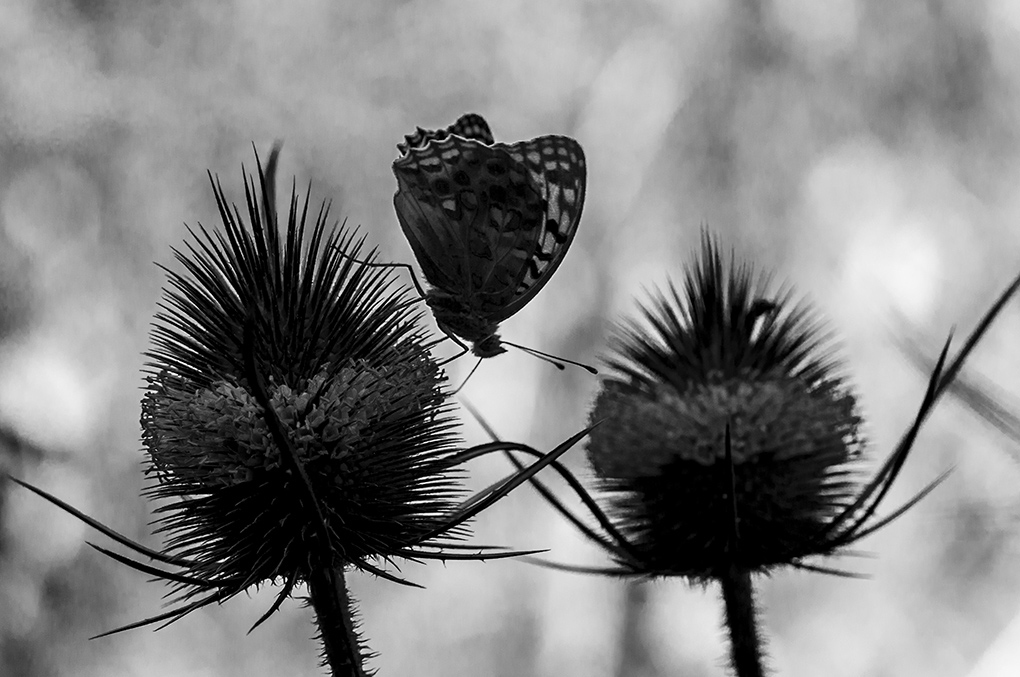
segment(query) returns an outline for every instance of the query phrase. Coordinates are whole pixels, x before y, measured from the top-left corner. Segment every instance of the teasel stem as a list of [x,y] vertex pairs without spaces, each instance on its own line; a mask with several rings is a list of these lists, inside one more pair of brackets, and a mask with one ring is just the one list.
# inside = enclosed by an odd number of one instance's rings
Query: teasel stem
[[618,657],[615,673],[616,677],[650,677],[660,673],[655,664],[647,626],[649,614],[649,594],[647,581],[635,580],[627,584],[623,606],[623,619],[621,625]]
[[731,639],[731,659],[733,668],[738,677],[765,677],[762,662],[761,636],[758,629],[754,593],[750,577],[750,571],[737,565],[733,565],[719,573],[717,579],[721,584],[725,610],[726,625]]
[[363,664],[364,654],[359,644],[353,607],[342,571],[328,566],[314,567],[308,582],[311,602],[316,614],[316,619],[323,648],[324,662],[329,668],[332,677],[367,677]]
[[305,492],[301,502],[306,509],[323,552],[319,556],[320,562],[312,567],[308,583],[311,604],[315,611],[325,662],[334,677],[366,677],[363,665],[364,653],[359,645],[354,617],[354,613],[342,570],[330,565],[332,550],[328,528],[321,507],[306,473],[271,402],[262,377],[255,364],[254,354],[251,348],[253,341],[251,323],[245,325],[243,350],[246,374],[256,400],[260,406],[272,438],[279,448],[285,452],[281,456],[284,467],[299,477]]
[[737,491],[736,476],[733,458],[731,423],[727,422],[724,433],[725,462],[724,467],[727,471],[721,495],[730,497],[729,505],[731,562],[726,566],[722,566],[715,576],[721,586],[724,603],[726,623],[731,643],[731,661],[737,677],[763,677],[761,639],[758,627],[753,588],[748,567],[739,565],[740,519],[736,499]]

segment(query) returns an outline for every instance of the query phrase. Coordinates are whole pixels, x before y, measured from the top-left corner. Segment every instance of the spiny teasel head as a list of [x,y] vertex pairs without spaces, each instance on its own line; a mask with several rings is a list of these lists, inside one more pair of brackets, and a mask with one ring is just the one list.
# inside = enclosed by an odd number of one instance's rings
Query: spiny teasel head
[[679,289],[671,286],[642,311],[642,319],[621,329],[607,361],[610,369],[595,402],[590,419],[604,422],[592,431],[587,450],[614,533],[604,540],[620,567],[614,573],[648,576],[681,576],[706,582],[731,567],[758,573],[783,564],[820,569],[803,562],[806,557],[831,555],[885,523],[873,514],[902,465],[911,444],[902,445],[874,479],[866,479],[862,462],[866,446],[856,397],[845,376],[831,339],[822,331],[815,312],[786,293],[772,294],[766,278],[756,277],[750,266],[724,261],[711,237],[705,234],[700,255]]
[[[412,297],[394,282],[393,268],[364,265],[361,242],[345,228],[330,223],[327,203],[309,220],[307,195],[301,205],[293,192],[285,224],[277,224],[273,187],[276,151],[264,175],[259,168],[259,192],[253,178],[245,176],[247,219],[227,201],[220,183],[211,177],[223,231],[198,230],[176,257],[184,272],[168,271],[170,286],[155,322],[141,422],[151,478],[150,498],[171,500],[159,507],[159,529],[169,535],[165,554],[186,569],[186,578],[176,581],[185,600],[204,591],[218,601],[263,581],[306,582],[314,570],[356,568],[392,578],[372,562],[443,554],[444,543],[434,540],[463,496],[454,459],[457,441],[442,372],[431,356]],[[455,540],[465,534],[459,525],[446,535]]]
[[[618,333],[593,409],[587,454],[598,480],[592,493],[560,463],[553,466],[599,523],[592,528],[537,478],[531,482],[547,502],[614,559],[613,566],[589,567],[543,562],[546,566],[570,571],[636,578],[678,576],[700,584],[719,583],[730,641],[731,667],[741,677],[766,675],[763,637],[759,630],[751,576],[784,565],[834,574],[853,575],[807,561],[833,555],[881,528],[915,505],[946,476],[940,476],[902,505],[881,517],[876,514],[904,465],[922,424],[1000,311],[1020,287],[1019,275],[994,303],[951,362],[947,362],[949,339],[934,364],[916,416],[887,460],[868,476],[862,418],[833,346],[809,307],[792,301],[790,292],[772,294],[766,279],[755,276],[749,265],[724,264],[714,240],[705,232],[700,253],[679,290],[672,286]],[[508,448],[511,462],[519,469],[524,467]]]
[[[53,495],[15,478],[11,479],[156,564],[149,564],[95,545],[106,556],[174,585],[172,609],[102,635],[156,623],[168,624],[265,582],[283,583],[274,603],[255,626],[269,618],[299,584],[306,584],[315,615],[325,663],[334,675],[365,676],[364,662],[369,656],[358,633],[355,608],[343,580],[347,570],[361,570],[401,584],[413,585],[381,567],[392,560],[488,560],[528,554],[500,547],[465,544],[466,522],[553,463],[590,431],[582,430],[546,454],[512,442],[460,447],[443,372],[429,351],[434,344],[419,327],[422,316],[407,288],[394,284],[394,264],[373,264],[374,252],[362,255],[362,241],[330,219],[328,203],[309,221],[308,198],[301,205],[293,188],[285,226],[278,224],[274,190],[278,145],[256,180],[245,174],[246,217],[226,199],[220,183],[210,175],[223,231],[199,228],[176,255],[183,272],[167,270],[170,283],[154,325],[141,419],[150,497],[159,501],[157,531],[166,534],[164,551],[156,551],[132,541]],[[523,447],[539,460],[469,497],[460,483],[463,464],[483,456]]]

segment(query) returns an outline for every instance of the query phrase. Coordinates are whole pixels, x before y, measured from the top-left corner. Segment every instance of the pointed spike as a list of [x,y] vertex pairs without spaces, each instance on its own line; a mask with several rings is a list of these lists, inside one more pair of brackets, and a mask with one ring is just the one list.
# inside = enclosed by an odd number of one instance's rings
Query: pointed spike
[[246,634],[250,634],[257,628],[271,617],[276,611],[280,609],[283,603],[287,598],[295,585],[297,577],[297,572],[295,569],[291,574],[287,582],[270,607],[249,629]]
[[532,557],[522,557],[521,560],[545,568],[575,573],[598,575],[613,576],[625,578],[631,578],[647,575],[648,572],[638,571],[627,569],[623,567],[591,567],[553,562]]
[[34,493],[115,541],[151,559],[172,565],[187,567],[193,565],[190,561],[153,550],[126,537],[80,511],[58,498],[30,484],[10,475],[6,475],[11,481]]

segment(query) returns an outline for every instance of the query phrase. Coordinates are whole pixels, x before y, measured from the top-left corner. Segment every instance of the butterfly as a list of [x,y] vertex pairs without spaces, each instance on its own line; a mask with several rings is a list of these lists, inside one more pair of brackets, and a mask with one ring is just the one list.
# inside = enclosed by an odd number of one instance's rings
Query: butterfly
[[396,147],[402,155],[392,164],[398,187],[393,201],[398,220],[431,289],[424,295],[440,329],[467,350],[462,340],[472,343],[472,352],[480,358],[496,356],[506,351],[497,332],[500,323],[516,313],[537,294],[560,265],[576,233],[584,201],[586,180],[585,156],[580,145],[570,137],[550,135],[510,144],[496,143],[487,122],[479,115],[466,114],[444,130],[417,130]]

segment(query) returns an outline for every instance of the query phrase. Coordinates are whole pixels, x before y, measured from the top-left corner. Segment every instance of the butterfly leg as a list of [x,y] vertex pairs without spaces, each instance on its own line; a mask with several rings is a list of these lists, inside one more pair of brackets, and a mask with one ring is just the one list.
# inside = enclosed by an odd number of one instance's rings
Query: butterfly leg
[[460,385],[455,390],[450,393],[451,396],[456,395],[466,385],[468,381],[478,368],[481,363],[483,358],[479,358],[476,364],[471,370],[468,375]]
[[[470,348],[455,335],[447,331],[440,327],[440,329],[444,334],[446,339],[450,340],[462,349],[457,354],[438,363],[438,366],[444,367],[464,355],[470,352]],[[441,343],[442,339],[438,342]]]
[[447,334],[447,338],[448,338],[458,345],[462,349],[457,354],[440,362],[438,366],[444,367],[464,355],[470,352],[470,348],[457,338],[451,334]]
[[413,269],[409,264],[403,263],[379,263],[362,261],[348,255],[337,248],[337,251],[342,258],[348,259],[355,263],[368,267],[395,268],[403,268],[407,270],[411,279],[412,283],[420,298],[424,299],[426,295],[423,287],[419,281]]

